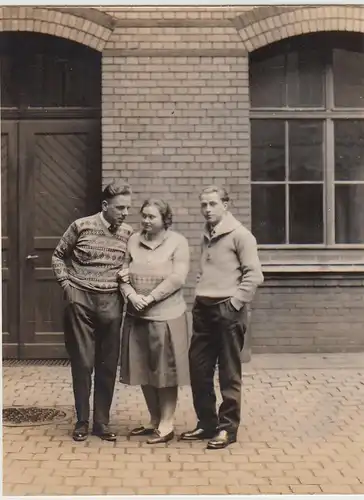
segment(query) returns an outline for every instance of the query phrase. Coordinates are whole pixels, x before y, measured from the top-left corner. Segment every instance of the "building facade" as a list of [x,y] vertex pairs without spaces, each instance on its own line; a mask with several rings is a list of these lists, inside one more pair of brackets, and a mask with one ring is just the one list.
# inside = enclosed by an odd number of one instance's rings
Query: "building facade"
[[25,358],[64,357],[62,326],[62,297],[50,270],[50,257],[56,242],[72,219],[98,210],[101,186],[119,176],[133,185],[135,207],[128,221],[137,224],[139,204],[149,195],[162,197],[172,204],[176,229],[188,236],[192,251],[192,266],[186,292],[191,304],[201,228],[198,194],[203,186],[213,183],[224,184],[232,195],[232,213],[253,231],[258,241],[265,279],[252,308],[251,331],[253,352],[340,352],[364,350],[364,299],[363,295],[364,265],[364,8],[360,6],[289,6],[246,7],[83,7],[0,7],[2,227],[3,331],[3,356]]

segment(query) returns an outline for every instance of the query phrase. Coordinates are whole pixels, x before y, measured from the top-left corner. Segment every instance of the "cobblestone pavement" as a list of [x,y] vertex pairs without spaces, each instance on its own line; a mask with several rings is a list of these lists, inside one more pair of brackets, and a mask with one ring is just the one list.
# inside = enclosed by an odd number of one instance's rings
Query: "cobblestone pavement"
[[[151,447],[144,443],[142,438],[126,439],[127,431],[148,417],[139,388],[129,388],[117,383],[112,414],[112,425],[119,435],[117,443],[108,443],[92,436],[84,443],[76,443],[71,439],[72,417],[63,423],[28,427],[4,427],[3,453],[4,495],[147,494],[257,494],[364,493],[364,354],[326,355],[255,355],[251,363],[244,365],[244,389],[243,422],[240,429],[238,442],[223,450],[206,450],[203,443],[187,443],[175,441]],[[3,368],[4,379],[4,406],[25,405],[72,407],[73,400],[69,367],[17,366]],[[189,387],[180,391],[179,403],[176,415],[176,429],[178,433],[193,427],[195,420]]]

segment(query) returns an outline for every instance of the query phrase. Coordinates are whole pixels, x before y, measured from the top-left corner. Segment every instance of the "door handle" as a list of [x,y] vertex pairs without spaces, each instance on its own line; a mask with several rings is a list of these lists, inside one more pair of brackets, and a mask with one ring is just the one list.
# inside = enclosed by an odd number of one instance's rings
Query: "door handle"
[[26,256],[26,260],[34,260],[39,258],[39,256],[35,254],[30,254]]

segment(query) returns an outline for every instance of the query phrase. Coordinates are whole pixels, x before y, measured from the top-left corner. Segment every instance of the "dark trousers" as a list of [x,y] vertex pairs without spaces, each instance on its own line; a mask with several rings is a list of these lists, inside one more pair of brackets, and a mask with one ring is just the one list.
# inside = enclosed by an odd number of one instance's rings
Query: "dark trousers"
[[89,421],[92,374],[95,367],[94,388],[94,423],[101,424],[108,424],[115,383],[120,347],[120,331],[122,316],[122,296],[118,293],[106,293],[88,292],[71,287],[69,291],[65,314],[64,330],[65,334],[65,345],[70,358],[76,411],[78,421]]
[[[213,305],[207,305],[200,302],[197,297],[192,311],[193,319],[193,333],[189,353],[190,373],[194,407],[198,418],[198,426],[208,430],[226,430],[230,433],[236,434],[240,423],[241,401],[241,353],[244,343],[244,336],[246,328],[246,311],[245,307],[239,311],[235,310],[229,300]],[[213,382],[216,364],[218,364],[219,383],[222,396],[222,402],[217,415],[216,406],[216,396]]]

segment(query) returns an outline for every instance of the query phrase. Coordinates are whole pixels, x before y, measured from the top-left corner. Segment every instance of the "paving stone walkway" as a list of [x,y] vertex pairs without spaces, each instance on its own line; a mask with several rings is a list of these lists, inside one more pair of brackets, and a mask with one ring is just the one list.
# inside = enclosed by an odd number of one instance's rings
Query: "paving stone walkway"
[[[112,413],[112,425],[119,435],[117,443],[106,443],[93,436],[83,443],[75,443],[71,437],[73,414],[63,423],[28,427],[3,427],[3,495],[42,495],[161,494],[363,494],[364,490],[364,353],[339,355],[254,355],[251,363],[244,365],[244,390],[243,421],[237,443],[224,450],[206,450],[204,443],[187,443],[175,441],[150,448],[142,438],[126,438],[128,431],[148,417],[139,388],[129,388],[117,383]],[[73,401],[69,367],[16,366],[3,368],[3,406],[20,405],[53,406],[70,409]],[[176,421],[177,434],[194,426],[195,420],[189,387],[180,390]]]

